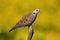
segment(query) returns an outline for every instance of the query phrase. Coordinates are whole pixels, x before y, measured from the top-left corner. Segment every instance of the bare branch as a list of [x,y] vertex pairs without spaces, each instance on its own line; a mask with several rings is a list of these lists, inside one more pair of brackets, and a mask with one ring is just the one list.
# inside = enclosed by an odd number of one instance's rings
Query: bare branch
[[34,32],[33,31],[32,25],[31,27],[30,25],[28,31],[29,29],[28,34],[27,40],[31,40]]

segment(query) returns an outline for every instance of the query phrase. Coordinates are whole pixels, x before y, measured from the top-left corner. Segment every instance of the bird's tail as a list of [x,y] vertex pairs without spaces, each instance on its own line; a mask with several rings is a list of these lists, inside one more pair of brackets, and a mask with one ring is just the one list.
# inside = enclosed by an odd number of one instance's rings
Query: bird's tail
[[15,27],[13,27],[13,28],[8,31],[10,32],[12,31],[17,28]]
[[18,23],[10,30],[9,31],[9,32],[13,31],[13,30],[22,26],[20,23]]
[[17,28],[21,27],[22,26],[18,24],[16,25],[11,29],[8,31],[10,32]]

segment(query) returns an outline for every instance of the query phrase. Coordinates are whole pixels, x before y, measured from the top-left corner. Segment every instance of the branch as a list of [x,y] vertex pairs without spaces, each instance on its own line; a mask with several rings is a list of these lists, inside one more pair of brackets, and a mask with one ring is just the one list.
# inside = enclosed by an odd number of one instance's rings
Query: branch
[[33,36],[33,32],[34,34],[32,26],[29,26],[28,33],[28,35],[27,40],[31,40]]

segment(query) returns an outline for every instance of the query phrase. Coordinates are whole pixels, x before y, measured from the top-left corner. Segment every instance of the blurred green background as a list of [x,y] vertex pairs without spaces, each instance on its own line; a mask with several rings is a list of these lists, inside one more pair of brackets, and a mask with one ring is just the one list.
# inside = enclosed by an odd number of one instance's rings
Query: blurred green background
[[40,9],[40,13],[38,15],[36,20],[33,25],[34,30],[34,34],[32,40],[60,40],[60,0],[0,0],[0,40],[25,40],[28,34],[28,27],[25,27],[19,28],[11,32],[7,32],[18,22],[18,19],[19,21],[22,17],[23,16],[28,13],[33,11],[34,9],[39,8]]

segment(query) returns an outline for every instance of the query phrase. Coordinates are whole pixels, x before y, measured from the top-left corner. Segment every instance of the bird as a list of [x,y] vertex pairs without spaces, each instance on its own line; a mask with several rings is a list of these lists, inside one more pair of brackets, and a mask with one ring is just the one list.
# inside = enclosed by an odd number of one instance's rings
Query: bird
[[37,14],[41,11],[38,9],[36,9],[31,12],[22,17],[23,18],[19,20],[12,29],[9,30],[9,32],[10,32],[16,29],[17,28],[19,28],[23,26],[29,26],[33,24],[37,16]]

